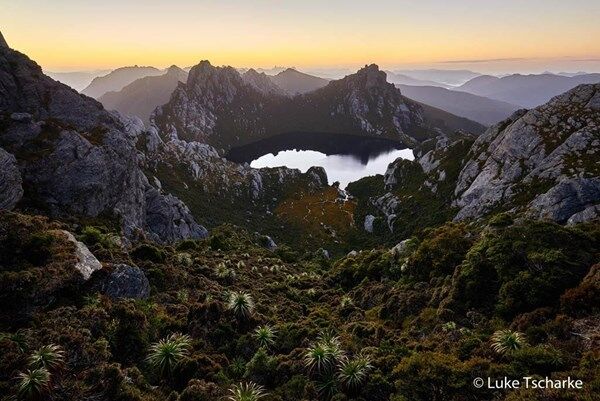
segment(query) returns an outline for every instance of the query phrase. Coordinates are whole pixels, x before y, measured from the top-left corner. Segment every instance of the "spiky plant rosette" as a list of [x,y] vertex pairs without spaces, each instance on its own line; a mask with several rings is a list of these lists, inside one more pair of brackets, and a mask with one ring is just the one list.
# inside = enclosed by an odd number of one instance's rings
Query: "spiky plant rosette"
[[174,368],[186,357],[190,354],[192,348],[191,345],[191,338],[187,335],[183,335],[178,333],[174,333],[163,339],[151,345],[146,361],[152,366],[157,369],[161,375],[167,375],[171,374]]
[[362,354],[360,354],[353,358],[342,360],[339,365],[337,377],[340,382],[344,384],[347,388],[354,389],[358,388],[360,385],[364,384],[370,371],[373,369],[370,358]]
[[525,336],[522,333],[508,329],[496,331],[492,336],[492,349],[499,354],[504,355],[521,348],[525,346],[526,344]]
[[256,328],[253,335],[255,339],[258,343],[260,347],[268,348],[272,346],[275,342],[275,338],[277,331],[276,329],[269,325],[263,325]]
[[50,371],[58,370],[64,366],[65,352],[60,346],[53,344],[49,344],[41,347],[34,351],[29,358],[29,365],[33,368],[44,368]]
[[234,291],[229,294],[227,304],[227,309],[231,311],[239,318],[249,318],[252,314],[254,310],[255,305],[253,299],[251,295],[245,292],[238,292]]
[[256,401],[264,397],[266,394],[263,387],[253,382],[242,382],[233,386],[230,390],[230,394],[227,398],[227,400],[232,401]]
[[28,400],[33,399],[39,399],[45,394],[49,392],[51,385],[51,376],[48,370],[43,367],[20,373],[18,377],[19,382],[17,388],[17,394],[20,399]]

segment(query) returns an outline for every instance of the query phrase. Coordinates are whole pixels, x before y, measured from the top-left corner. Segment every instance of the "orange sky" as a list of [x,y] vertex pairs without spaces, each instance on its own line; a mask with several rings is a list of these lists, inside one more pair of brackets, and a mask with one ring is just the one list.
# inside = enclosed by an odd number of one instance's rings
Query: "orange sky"
[[[490,63],[526,66],[530,69],[557,68],[600,70],[600,0],[545,1],[529,0],[379,1],[280,1],[273,0],[235,1],[147,0],[143,1],[111,0],[92,2],[69,0],[0,0],[0,28],[11,46],[27,54],[48,70],[56,71],[113,68],[124,65],[189,66],[207,58],[214,64],[263,67],[282,65],[303,68],[333,66],[356,67],[373,61],[387,68],[399,66],[424,66],[442,68],[470,67],[477,70],[490,69]],[[513,59],[504,62],[480,61],[489,59]],[[458,60],[469,61],[464,63],[443,63]]]

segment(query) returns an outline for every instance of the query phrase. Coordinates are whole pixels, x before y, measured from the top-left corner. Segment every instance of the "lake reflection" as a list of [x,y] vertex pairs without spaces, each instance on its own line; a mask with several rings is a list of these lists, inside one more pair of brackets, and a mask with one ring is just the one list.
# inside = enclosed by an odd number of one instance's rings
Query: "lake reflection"
[[414,156],[411,149],[405,149],[399,150],[395,149],[371,157],[365,162],[356,156],[348,154],[339,154],[327,155],[318,151],[304,150],[289,150],[281,151],[276,154],[266,154],[252,161],[250,165],[255,168],[272,167],[278,167],[282,166],[300,169],[303,173],[313,166],[319,166],[325,169],[330,184],[336,181],[340,181],[340,187],[345,188],[348,183],[355,181],[363,177],[379,174],[384,174],[387,168],[388,164],[399,158],[413,160]]

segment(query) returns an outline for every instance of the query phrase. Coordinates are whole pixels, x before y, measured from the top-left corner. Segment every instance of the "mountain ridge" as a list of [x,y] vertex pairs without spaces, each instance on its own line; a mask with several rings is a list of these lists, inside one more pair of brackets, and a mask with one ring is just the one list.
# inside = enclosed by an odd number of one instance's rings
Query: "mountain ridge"
[[180,82],[186,82],[188,74],[182,69],[176,66],[170,66],[163,75],[147,76],[140,78],[125,86],[119,91],[114,91],[108,92],[98,98],[107,110],[116,110],[125,115],[132,115],[141,118],[145,124],[149,124],[150,116],[156,107],[168,102],[172,93]]
[[[158,131],[183,140],[198,140],[226,150],[232,147],[286,132],[330,132],[383,137],[410,145],[421,139],[437,135],[436,129],[449,130],[462,126],[479,131],[484,131],[479,124],[428,108],[435,115],[435,119],[424,119],[422,105],[406,100],[394,85],[386,81],[386,75],[375,65],[366,66],[357,72],[339,80],[329,81],[326,86],[304,94],[290,97],[260,92],[244,83],[242,76],[233,67],[214,67],[206,60],[191,69],[187,84],[177,88],[168,104],[157,110],[154,117],[154,122]],[[452,120],[450,128],[444,123]]]
[[521,105],[526,108],[530,108],[539,106],[549,101],[553,97],[565,92],[581,84],[592,84],[600,82],[600,73],[592,74],[578,75],[570,77],[553,74],[531,74],[527,75],[519,74],[513,74],[501,78],[490,76],[480,76],[454,89],[511,103]]
[[96,99],[108,92],[113,91],[119,91],[137,79],[153,75],[160,75],[162,71],[152,66],[142,67],[135,65],[136,66],[121,67],[114,70],[103,76],[95,77],[89,85],[81,91],[81,93]]

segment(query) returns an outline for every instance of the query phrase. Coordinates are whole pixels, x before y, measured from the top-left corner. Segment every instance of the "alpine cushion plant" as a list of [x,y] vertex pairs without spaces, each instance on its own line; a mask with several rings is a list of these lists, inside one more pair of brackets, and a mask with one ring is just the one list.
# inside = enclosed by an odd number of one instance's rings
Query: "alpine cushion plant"
[[240,383],[233,386],[230,390],[231,395],[226,398],[230,401],[256,401],[264,397],[266,394],[263,387],[253,382],[249,382],[245,383]]
[[502,355],[506,354],[519,349],[526,345],[525,337],[522,333],[508,329],[496,331],[492,336],[492,346],[493,350]]
[[254,310],[254,303],[253,299],[251,295],[245,292],[234,292],[236,291],[230,293],[228,298],[227,305],[227,309],[231,311],[239,318],[249,318],[252,314]]
[[170,376],[174,368],[186,357],[191,353],[191,339],[188,335],[184,335],[177,333],[175,333],[151,345],[149,354],[146,359],[149,364],[159,371],[161,376]]

